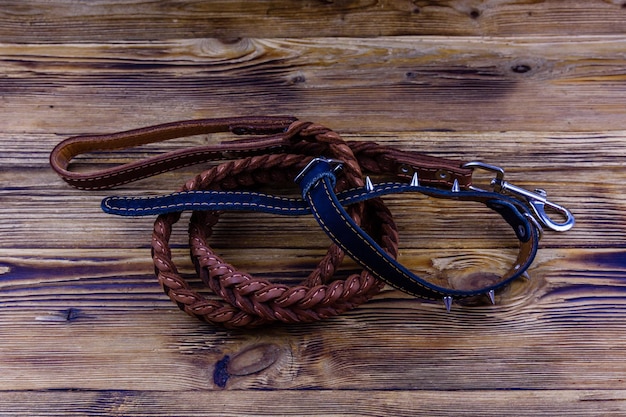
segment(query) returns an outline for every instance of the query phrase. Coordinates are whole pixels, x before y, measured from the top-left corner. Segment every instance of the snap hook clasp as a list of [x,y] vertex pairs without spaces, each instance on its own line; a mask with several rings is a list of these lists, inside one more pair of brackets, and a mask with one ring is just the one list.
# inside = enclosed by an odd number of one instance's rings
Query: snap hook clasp
[[[504,180],[504,169],[496,166],[477,161],[472,161],[463,165],[464,168],[480,169],[495,172],[496,176],[491,181],[491,185],[495,192],[512,194],[517,197],[523,197],[539,222],[543,225],[555,231],[563,232],[571,229],[575,223],[575,219],[571,212],[564,207],[548,200],[546,191],[542,189],[537,189],[532,191],[519,187]],[[561,222],[553,220],[546,211],[548,209],[555,212],[565,219]],[[471,189],[479,191],[484,191],[472,186]]]

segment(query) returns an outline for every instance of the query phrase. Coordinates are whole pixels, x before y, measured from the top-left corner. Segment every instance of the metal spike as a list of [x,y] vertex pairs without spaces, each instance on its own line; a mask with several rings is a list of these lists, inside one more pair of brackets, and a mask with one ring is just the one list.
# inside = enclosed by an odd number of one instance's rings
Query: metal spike
[[493,306],[494,305],[496,304],[495,299],[495,292],[492,288],[492,290],[489,290],[487,294]]
[[417,171],[413,173],[412,179],[410,185],[413,187],[419,187],[420,185],[419,180],[418,173]]
[[370,192],[374,190],[374,186],[369,176],[366,176],[365,179],[365,187],[368,192]]
[[448,313],[451,311],[451,310],[453,299],[451,296],[444,296],[443,298],[444,304]]
[[524,271],[521,275],[521,277],[527,280],[530,280],[531,279],[530,276],[527,271]]
[[460,187],[459,183],[457,179],[455,179],[453,183],[453,185],[451,191],[454,192],[460,192]]

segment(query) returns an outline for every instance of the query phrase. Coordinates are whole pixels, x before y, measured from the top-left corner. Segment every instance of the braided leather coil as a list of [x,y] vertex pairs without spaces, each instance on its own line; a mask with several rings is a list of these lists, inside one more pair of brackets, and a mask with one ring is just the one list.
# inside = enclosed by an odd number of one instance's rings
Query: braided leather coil
[[[298,285],[289,286],[254,277],[238,270],[223,260],[207,243],[220,214],[216,212],[194,212],[190,224],[190,242],[192,258],[197,271],[204,283],[223,300],[211,299],[194,290],[177,271],[168,244],[173,225],[180,217],[179,213],[158,216],[155,222],[152,241],[153,258],[158,279],[167,295],[185,312],[204,321],[230,327],[252,327],[275,321],[291,323],[316,321],[336,315],[358,306],[380,291],[384,284],[366,271],[351,275],[344,279],[332,279],[344,256],[343,251],[333,244],[308,278]],[[292,182],[294,177],[312,157],[299,154],[273,154],[245,158],[221,164],[198,175],[184,185],[183,190],[232,190],[245,186],[287,184]],[[338,190],[363,185],[360,166],[352,151],[335,132],[316,124],[295,121],[289,129],[291,137],[297,141],[303,151],[308,147],[318,156],[323,149],[331,157],[344,161],[344,174],[336,186]],[[398,234],[390,212],[379,199],[349,207],[351,216],[360,224],[393,256],[397,256]]]

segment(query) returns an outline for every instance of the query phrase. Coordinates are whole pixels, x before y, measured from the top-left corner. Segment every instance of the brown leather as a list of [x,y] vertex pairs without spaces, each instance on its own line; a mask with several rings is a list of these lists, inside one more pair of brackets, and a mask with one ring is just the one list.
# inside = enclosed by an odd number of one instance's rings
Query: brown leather
[[[360,305],[379,292],[384,284],[365,270],[342,279],[332,279],[345,254],[334,244],[304,282],[293,286],[273,283],[240,271],[225,261],[206,243],[219,216],[217,212],[194,212],[190,226],[190,241],[192,256],[199,275],[215,294],[221,296],[224,301],[210,299],[193,289],[177,271],[168,244],[172,226],[180,218],[178,213],[159,216],[155,223],[152,242],[153,258],[159,281],[168,295],[182,310],[204,321],[221,324],[227,327],[253,327],[273,321],[290,323],[315,321],[333,316]],[[222,164],[206,171],[186,183],[182,190],[230,190],[252,185],[293,183],[293,178],[312,157],[300,154],[276,154],[244,158]],[[291,129],[291,138],[315,138],[316,143],[326,143],[326,155],[343,160],[347,168],[337,189],[363,186],[360,168],[350,148],[332,131],[310,123],[296,122]],[[397,231],[390,213],[379,199],[366,202],[366,216],[362,216],[361,205],[350,206],[350,213],[357,223],[361,223],[385,249],[395,257],[397,253]]]
[[109,134],[78,136],[67,139],[57,145],[50,154],[50,165],[69,184],[80,189],[98,189],[109,188],[150,176],[209,160],[217,160],[254,154],[263,151],[267,153],[284,145],[282,136],[270,136],[251,142],[233,142],[226,147],[222,145],[187,148],[162,154],[157,156],[99,171],[86,173],[79,173],[69,170],[70,161],[77,156],[85,153],[128,148],[167,140],[180,137],[230,131],[237,134],[273,134],[284,132],[296,119],[292,117],[236,117],[230,118],[193,120],[176,122]]
[[[261,154],[292,152],[301,152],[320,155],[325,144],[317,142],[292,142],[296,118],[288,116],[276,117],[242,117],[181,121],[110,134],[76,136],[62,141],[51,152],[50,165],[69,184],[80,189],[105,189],[168,171],[208,161],[232,159]],[[414,152],[385,147],[372,142],[348,142],[355,154],[365,155],[359,161],[365,167],[373,160],[384,172],[395,172],[408,179],[417,171],[421,181],[428,185],[444,185],[451,186],[456,178],[461,188],[467,188],[471,183],[472,170],[462,167],[462,162],[429,156]],[[92,152],[129,148],[179,137],[228,131],[241,135],[267,135],[219,144],[181,149],[141,160],[93,172],[78,173],[70,169],[71,162],[76,156]]]
[[[206,161],[234,159],[214,167],[191,179],[183,186],[183,190],[236,189],[242,186],[291,184],[295,176],[313,156],[333,157],[343,162],[343,174],[337,184],[338,190],[363,186],[361,169],[408,179],[417,171],[421,182],[427,185],[452,185],[455,179],[463,189],[471,184],[471,170],[462,168],[462,163],[382,146],[372,142],[344,142],[338,134],[320,125],[298,121],[292,117],[249,117],[245,118],[210,119],[178,122],[111,134],[73,137],[62,142],[51,153],[50,161],[54,170],[69,184],[82,189],[102,189],[122,184],[170,170]],[[216,212],[197,212],[191,217],[190,242],[194,263],[202,279],[221,300],[210,298],[193,289],[177,271],[168,244],[172,226],[180,217],[177,213],[159,216],[154,225],[152,245],[155,268],[158,278],[166,293],[184,311],[205,321],[231,327],[251,327],[273,321],[290,322],[307,322],[332,316],[355,307],[370,298],[382,288],[383,283],[366,271],[340,279],[333,278],[345,254],[334,244],[306,280],[295,286],[276,284],[236,270],[212,250],[207,242],[219,217]],[[241,134],[266,135],[215,145],[184,149],[94,172],[78,173],[70,169],[71,160],[81,154],[96,151],[126,148],[184,136],[225,131]],[[351,216],[392,256],[397,256],[398,234],[390,213],[379,199],[349,207]]]

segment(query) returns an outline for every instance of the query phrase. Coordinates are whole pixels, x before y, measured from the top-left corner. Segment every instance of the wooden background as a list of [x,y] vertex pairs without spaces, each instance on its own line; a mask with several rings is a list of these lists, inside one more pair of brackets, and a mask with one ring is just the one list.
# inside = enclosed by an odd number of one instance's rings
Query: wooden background
[[[21,1],[0,1],[0,416],[558,416],[626,416],[626,92],[626,2],[622,0],[569,1],[477,0],[423,1],[388,0],[270,1]],[[110,132],[181,119],[254,114],[289,114],[328,125],[350,139],[366,139],[441,156],[500,164],[520,186],[546,188],[552,198],[574,211],[578,224],[567,234],[546,232],[528,281],[518,282],[498,294],[496,307],[483,301],[455,306],[450,314],[439,304],[413,298],[390,289],[357,310],[319,324],[274,327],[251,331],[229,331],[201,323],[183,313],[162,293],[152,273],[149,244],[152,219],[113,218],[100,212],[99,199],[113,192],[85,192],[71,189],[50,171],[47,158],[54,145],[71,134]],[[509,244],[479,209],[439,204],[417,197],[388,199],[401,229],[401,261],[415,269],[451,273],[468,262],[503,264]],[[253,273],[301,279],[329,245],[312,222],[257,215],[229,215],[220,223],[213,242],[229,261]],[[173,190],[200,166],[149,179],[114,190],[118,194],[141,195]],[[90,156],[83,161],[95,165],[123,161],[220,137],[176,141],[131,152]],[[190,273],[185,247],[185,225],[179,225],[174,237],[177,261]],[[229,377],[215,384],[214,376],[226,354],[232,359]]]

